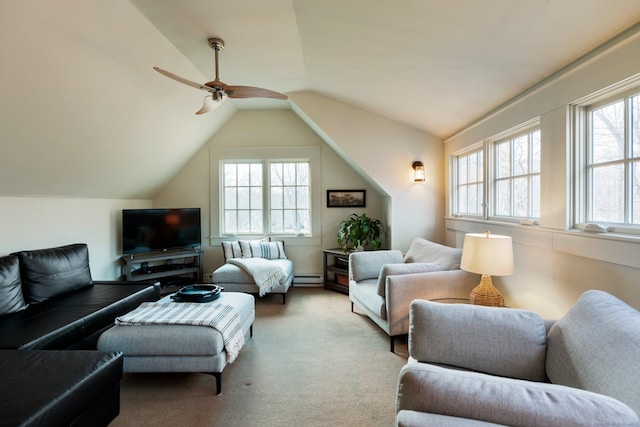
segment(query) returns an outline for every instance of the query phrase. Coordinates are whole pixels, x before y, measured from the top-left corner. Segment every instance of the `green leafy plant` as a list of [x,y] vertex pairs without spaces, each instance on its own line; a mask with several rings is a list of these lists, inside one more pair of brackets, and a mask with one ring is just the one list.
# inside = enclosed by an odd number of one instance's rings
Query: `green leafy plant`
[[363,249],[370,246],[373,250],[379,249],[382,244],[382,239],[385,233],[384,226],[380,220],[369,218],[366,214],[358,215],[353,213],[346,219],[340,222],[336,240],[346,253],[350,248],[355,249]]

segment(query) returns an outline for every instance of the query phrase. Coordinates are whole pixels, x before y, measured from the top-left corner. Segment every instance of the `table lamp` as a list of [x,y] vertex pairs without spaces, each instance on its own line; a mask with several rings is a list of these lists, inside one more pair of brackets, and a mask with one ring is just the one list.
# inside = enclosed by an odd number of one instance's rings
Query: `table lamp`
[[493,235],[488,231],[482,234],[469,233],[465,235],[460,269],[482,275],[480,283],[472,291],[469,298],[471,304],[500,307],[504,307],[504,299],[502,295],[493,285],[491,276],[505,276],[513,274],[514,268],[512,241],[511,236]]

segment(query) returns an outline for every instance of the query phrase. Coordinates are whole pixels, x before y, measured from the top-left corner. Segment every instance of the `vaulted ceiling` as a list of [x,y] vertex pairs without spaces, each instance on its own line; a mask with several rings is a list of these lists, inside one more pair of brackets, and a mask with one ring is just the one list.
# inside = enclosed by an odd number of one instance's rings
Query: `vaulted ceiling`
[[403,0],[396,2],[376,0],[130,0],[65,0],[57,3],[40,0],[1,0],[0,5],[0,53],[3,64],[0,82],[0,195],[24,195],[117,198],[149,198],[176,173],[238,108],[289,108],[288,101],[228,100],[223,107],[201,117],[193,114],[201,106],[204,93],[161,76],[151,68],[156,65],[195,82],[206,82],[214,78],[213,53],[206,40],[211,37],[223,38],[227,47],[220,53],[220,78],[228,84],[258,86],[282,92],[312,91],[446,138],[491,110],[640,21],[640,2],[634,0]]

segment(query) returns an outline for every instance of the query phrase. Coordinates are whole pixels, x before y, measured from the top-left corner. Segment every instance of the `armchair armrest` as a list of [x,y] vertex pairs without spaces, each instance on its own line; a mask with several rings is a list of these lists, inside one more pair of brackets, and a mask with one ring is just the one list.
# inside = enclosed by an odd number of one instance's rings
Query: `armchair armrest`
[[385,301],[389,326],[389,335],[393,336],[407,333],[409,329],[409,306],[414,299],[434,300],[459,299],[468,300],[470,292],[480,282],[480,276],[463,270],[448,270],[446,271],[436,271],[421,273],[388,276],[386,282]]
[[396,411],[409,410],[491,422],[502,425],[541,426],[573,426],[596,425],[609,426],[614,425],[637,426],[640,422],[636,413],[623,403],[607,396],[566,386],[500,377],[474,372],[456,370],[418,362],[410,362],[401,369],[398,382]]
[[402,252],[399,250],[381,250],[377,251],[361,251],[351,253],[349,257],[349,279],[357,282],[368,279],[375,279],[379,277],[382,266],[386,264],[399,263],[403,262]]

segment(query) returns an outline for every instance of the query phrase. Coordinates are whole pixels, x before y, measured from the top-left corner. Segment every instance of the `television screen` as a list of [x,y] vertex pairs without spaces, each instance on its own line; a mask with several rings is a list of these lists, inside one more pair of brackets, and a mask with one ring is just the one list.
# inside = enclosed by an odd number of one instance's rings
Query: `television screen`
[[200,208],[184,208],[182,209],[126,209],[122,211],[122,245],[124,254],[134,254],[147,252],[164,251],[172,249],[201,247],[201,225]]

